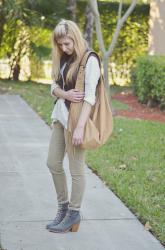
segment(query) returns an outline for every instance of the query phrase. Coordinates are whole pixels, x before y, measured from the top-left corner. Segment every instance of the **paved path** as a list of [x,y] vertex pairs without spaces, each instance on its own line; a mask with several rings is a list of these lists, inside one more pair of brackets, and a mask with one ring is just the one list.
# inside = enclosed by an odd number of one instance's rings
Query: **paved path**
[[[49,140],[51,131],[42,119],[17,95],[2,95],[0,98],[0,237],[3,248],[9,250],[160,250],[165,249],[161,245],[144,227],[137,219],[111,191],[103,184],[101,180],[86,167],[87,185],[82,210],[82,219],[78,233],[55,234],[49,232],[45,229],[45,225],[54,217],[57,206],[54,188],[51,176],[45,164],[46,160]],[[71,185],[71,181],[68,169],[67,159],[66,157],[64,163],[68,178],[69,191]]]

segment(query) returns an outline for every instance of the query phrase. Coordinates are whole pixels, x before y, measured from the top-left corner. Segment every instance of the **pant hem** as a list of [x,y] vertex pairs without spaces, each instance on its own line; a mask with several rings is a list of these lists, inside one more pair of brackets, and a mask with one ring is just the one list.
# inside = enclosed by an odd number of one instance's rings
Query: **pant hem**
[[58,202],[59,205],[67,203],[69,203],[69,200],[64,201]]
[[80,211],[80,208],[68,207],[69,211],[70,210]]

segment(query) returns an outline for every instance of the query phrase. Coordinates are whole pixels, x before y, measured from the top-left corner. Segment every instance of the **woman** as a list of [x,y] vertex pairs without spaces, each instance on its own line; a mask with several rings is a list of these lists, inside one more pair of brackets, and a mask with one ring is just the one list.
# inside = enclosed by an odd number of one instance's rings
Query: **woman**
[[[88,59],[85,70],[85,91],[81,92],[75,89],[76,79],[79,65],[85,53],[88,49],[87,44],[82,35],[77,25],[73,22],[69,20],[62,20],[56,26],[53,33],[53,64],[52,71],[53,83],[51,87],[51,94],[57,98],[52,114],[53,126],[53,130],[50,142],[48,156],[47,164],[52,176],[57,194],[58,210],[55,219],[45,227],[50,231],[53,232],[61,233],[69,231],[77,231],[80,223],[80,212],[85,186],[85,178],[84,174],[85,166],[85,150],[78,146],[83,142],[84,127],[90,114],[91,108],[95,103],[95,93],[97,84],[100,77],[100,68],[97,56],[91,53]],[[73,102],[83,102],[83,104],[79,119],[74,131],[72,138],[68,137],[67,125],[70,103]],[[72,188],[69,202],[66,176],[63,167],[63,159],[66,151],[67,152],[69,161],[69,167],[72,179]]]

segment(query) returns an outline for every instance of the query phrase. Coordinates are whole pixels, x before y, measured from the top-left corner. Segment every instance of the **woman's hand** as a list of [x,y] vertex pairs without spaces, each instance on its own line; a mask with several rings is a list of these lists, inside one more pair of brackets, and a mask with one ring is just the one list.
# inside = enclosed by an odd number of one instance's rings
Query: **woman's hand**
[[72,140],[72,144],[76,146],[82,144],[83,142],[84,127],[76,127],[73,134]]
[[66,93],[66,98],[64,98],[72,102],[79,102],[83,100],[84,98],[85,93],[83,92],[81,92],[75,89],[70,89],[72,90],[68,90]]
[[91,109],[91,105],[85,101],[84,100],[82,107],[82,108],[78,122],[73,134],[72,140],[72,144],[75,145],[79,145],[83,143],[84,129],[87,121],[90,115]]

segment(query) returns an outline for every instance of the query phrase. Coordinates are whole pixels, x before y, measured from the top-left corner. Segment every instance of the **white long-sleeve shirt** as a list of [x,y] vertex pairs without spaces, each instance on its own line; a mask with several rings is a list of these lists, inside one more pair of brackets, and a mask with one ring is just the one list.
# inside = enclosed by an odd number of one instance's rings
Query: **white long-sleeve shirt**
[[[89,104],[93,105],[95,104],[96,92],[96,87],[98,83],[98,81],[100,77],[100,67],[98,61],[96,57],[91,55],[87,61],[87,63],[85,69],[85,92],[84,101],[88,102]],[[59,98],[56,103],[53,110],[51,117],[53,122],[59,121],[67,130],[67,125],[68,117],[69,113],[67,108],[65,104],[65,100],[63,98]],[[53,93],[54,89],[58,87],[59,87],[59,85],[55,83],[52,83],[51,88],[51,95],[54,96]],[[62,75],[63,77],[63,72],[66,64],[64,64],[64,65],[60,72]],[[65,83],[63,81],[63,87]]]

